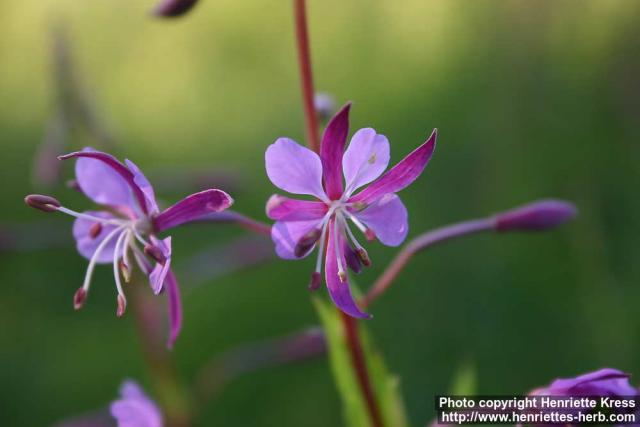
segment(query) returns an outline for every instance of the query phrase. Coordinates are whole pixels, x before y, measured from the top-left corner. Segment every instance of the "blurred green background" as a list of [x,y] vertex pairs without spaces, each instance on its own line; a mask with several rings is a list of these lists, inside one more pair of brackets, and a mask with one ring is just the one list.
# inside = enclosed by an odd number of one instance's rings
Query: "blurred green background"
[[[640,376],[638,301],[640,297],[640,166],[640,2],[633,0],[516,1],[462,0],[348,1],[310,1],[309,9],[316,88],[343,102],[353,99],[352,130],[370,125],[391,139],[393,163],[421,143],[435,126],[440,130],[439,147],[424,175],[401,195],[410,212],[410,236],[449,222],[487,214],[545,196],[574,200],[581,212],[577,221],[548,234],[480,236],[450,244],[417,256],[384,298],[370,308],[375,318],[368,323],[392,371],[399,375],[412,425],[425,425],[433,415],[433,394],[447,392],[460,366],[475,365],[479,393],[520,394],[554,379],[610,365]],[[51,27],[65,28],[79,79],[118,142],[116,155],[131,158],[146,171],[181,170],[236,171],[233,190],[237,210],[264,220],[264,202],[275,189],[264,176],[263,150],[280,135],[303,141],[303,127],[290,1],[203,0],[183,20],[163,21],[149,18],[152,0],[39,1],[4,2],[0,16],[0,138],[2,145],[0,230],[43,241],[51,232],[62,245],[47,249],[0,252],[0,423],[4,426],[46,426],[72,415],[106,407],[124,377],[137,378],[152,396],[155,392],[136,337],[132,312],[117,320],[110,267],[99,268],[85,309],[74,313],[70,299],[82,280],[87,263],[74,251],[70,218],[48,216],[24,207],[23,195],[45,190],[79,211],[92,205],[62,184],[50,190],[31,184],[32,160],[55,106]],[[203,363],[232,346],[289,333],[318,323],[305,288],[313,261],[276,261],[197,285],[183,282],[185,325],[174,353],[176,368],[190,382]],[[207,406],[196,425],[287,426],[342,425],[340,403],[325,359],[265,370],[235,380]],[[247,233],[227,225],[202,225],[173,232],[175,265],[203,249]],[[375,265],[357,279],[366,288],[397,251],[375,243],[368,248]],[[159,189],[162,198],[170,203],[197,188]],[[68,149],[96,143],[86,134],[75,132]],[[62,180],[72,178],[72,167],[64,165]]]

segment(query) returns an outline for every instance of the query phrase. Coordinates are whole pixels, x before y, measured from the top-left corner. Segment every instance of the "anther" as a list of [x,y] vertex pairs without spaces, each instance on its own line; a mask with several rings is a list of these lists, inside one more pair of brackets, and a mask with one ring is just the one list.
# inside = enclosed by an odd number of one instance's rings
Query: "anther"
[[118,294],[117,299],[117,311],[116,313],[117,317],[121,317],[124,315],[126,308],[126,300],[124,296],[120,294]]
[[55,212],[62,205],[59,201],[53,197],[44,195],[39,195],[35,194],[26,196],[24,200],[27,205],[33,208],[38,209],[45,212]]
[[373,241],[376,239],[376,235],[374,231],[370,229],[367,229],[365,232],[365,236],[368,241]]
[[89,229],[89,236],[93,239],[97,238],[100,234],[101,233],[103,228],[101,223],[97,223],[92,224]]
[[320,287],[321,283],[321,276],[319,272],[315,271],[311,274],[311,279],[308,287],[310,291],[314,291],[318,289]]
[[371,261],[365,249],[360,247],[356,249],[356,254],[364,266],[369,267],[371,266]]
[[144,248],[144,252],[145,254],[159,263],[163,265],[166,261],[166,258],[162,252],[157,246],[151,245],[145,245]]
[[129,283],[131,276],[131,270],[127,263],[123,262],[125,261],[120,260],[119,265],[120,270],[123,277],[126,283]]
[[76,292],[74,295],[73,302],[74,309],[77,310],[81,309],[83,306],[87,296],[87,294],[86,290],[82,287],[80,287]]
[[299,239],[294,249],[294,255],[299,258],[305,255],[313,246],[317,242],[321,235],[321,229],[315,228],[309,232]]
[[339,270],[338,273],[339,278],[340,282],[345,283],[347,280],[347,275],[345,271],[343,270]]

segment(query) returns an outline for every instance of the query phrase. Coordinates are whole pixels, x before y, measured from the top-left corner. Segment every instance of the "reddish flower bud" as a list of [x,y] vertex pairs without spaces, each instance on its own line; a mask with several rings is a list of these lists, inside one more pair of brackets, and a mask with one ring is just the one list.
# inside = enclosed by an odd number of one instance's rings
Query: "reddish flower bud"
[[197,0],[162,0],[156,7],[153,12],[154,15],[162,17],[176,17],[184,14],[187,12],[196,4]]
[[82,287],[78,289],[74,295],[73,302],[74,309],[77,310],[81,309],[83,306],[87,296],[87,291]]
[[27,195],[24,200],[27,205],[33,208],[38,209],[45,212],[53,212],[57,211],[57,208],[61,206],[61,203],[56,199],[50,196],[42,195],[34,195]]
[[562,224],[574,218],[577,214],[577,210],[575,206],[568,202],[560,200],[540,200],[494,216],[494,227],[496,231],[502,232],[519,230],[530,231],[539,231],[549,229]]

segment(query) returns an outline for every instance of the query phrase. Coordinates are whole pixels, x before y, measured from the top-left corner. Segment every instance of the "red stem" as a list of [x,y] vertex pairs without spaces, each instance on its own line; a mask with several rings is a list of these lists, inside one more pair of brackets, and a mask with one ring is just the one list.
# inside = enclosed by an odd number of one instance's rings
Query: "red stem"
[[383,423],[380,411],[377,404],[376,396],[369,377],[367,368],[365,355],[362,346],[358,329],[358,320],[342,312],[340,312],[348,347],[350,351],[351,361],[353,365],[356,375],[371,421],[372,427],[383,427]]
[[306,16],[306,4],[305,0],[294,0],[294,5],[295,25],[299,67],[301,75],[301,84],[306,126],[306,132],[307,142],[310,148],[315,152],[319,152],[320,143],[319,138],[317,116],[314,105],[314,93],[308,32],[308,26]]

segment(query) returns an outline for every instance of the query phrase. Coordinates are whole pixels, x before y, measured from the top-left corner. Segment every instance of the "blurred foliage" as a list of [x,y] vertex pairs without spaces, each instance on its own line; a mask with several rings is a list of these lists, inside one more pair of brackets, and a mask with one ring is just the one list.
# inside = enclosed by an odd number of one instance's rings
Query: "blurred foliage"
[[[534,199],[551,196],[571,199],[582,209],[578,220],[556,232],[538,235],[486,236],[455,242],[418,256],[399,278],[393,289],[370,309],[376,317],[367,324],[391,371],[400,376],[409,418],[418,425],[433,417],[433,395],[447,391],[461,360],[474,360],[479,394],[523,393],[558,376],[567,377],[607,365],[640,375],[640,324],[636,315],[639,296],[640,161],[640,2],[633,0],[558,0],[551,2],[464,0],[348,1],[310,1],[309,10],[317,89],[334,95],[339,102],[354,100],[353,129],[370,125],[390,138],[394,163],[439,127],[440,144],[424,176],[401,194],[410,212],[411,235],[441,224],[504,209]],[[263,173],[263,151],[277,136],[303,137],[302,117],[289,2],[205,0],[182,20],[158,21],[148,17],[153,1],[95,0],[90,2],[25,0],[4,3],[0,19],[0,134],[3,149],[0,230],[34,221],[33,235],[42,234],[41,213],[26,209],[20,199],[31,191],[30,164],[54,109],[56,89],[51,60],[53,26],[66,27],[79,75],[118,144],[119,154],[133,159],[144,169],[236,170],[245,184],[234,192],[237,210],[263,219],[265,201],[274,190]],[[2,426],[47,425],[68,416],[101,408],[114,397],[123,377],[135,377],[154,395],[130,316],[117,320],[110,268],[99,269],[86,307],[76,314],[71,307],[72,295],[81,282],[87,263],[75,253],[69,232],[68,244],[30,252],[0,252],[0,384],[0,417]],[[185,326],[172,358],[188,382],[204,363],[231,346],[285,334],[317,321],[306,288],[311,260],[298,262],[276,261],[184,291]],[[291,367],[278,367],[239,378],[202,412],[199,425],[339,426],[342,420],[338,395],[325,359]],[[173,232],[176,263],[204,248],[236,238],[246,232],[223,225],[201,225]],[[358,279],[365,289],[397,250],[374,244],[367,247],[375,265]],[[68,205],[81,210],[91,204],[62,185],[51,191]],[[55,217],[48,226],[71,231],[70,219]],[[170,203],[185,194],[174,191],[160,195]],[[72,141],[73,148],[88,143],[81,135]],[[72,168],[65,163],[61,175],[72,178]]]

